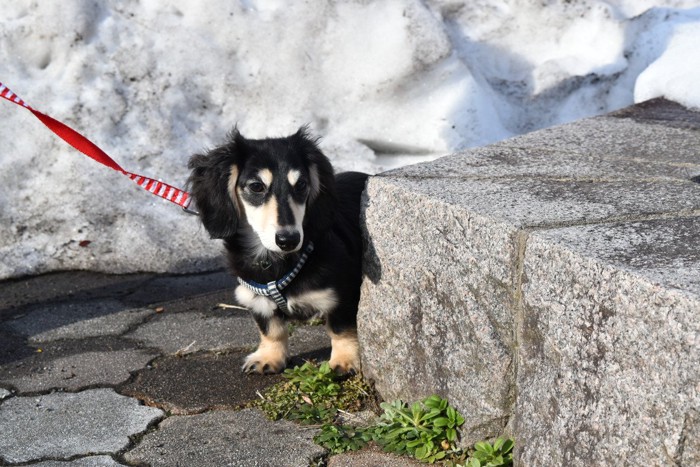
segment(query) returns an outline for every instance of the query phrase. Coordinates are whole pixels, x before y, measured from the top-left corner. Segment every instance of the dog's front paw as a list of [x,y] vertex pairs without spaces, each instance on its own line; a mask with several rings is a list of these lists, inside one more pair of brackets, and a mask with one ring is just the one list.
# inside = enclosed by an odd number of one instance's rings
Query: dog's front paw
[[347,358],[331,358],[329,362],[330,367],[339,375],[355,374],[360,372],[361,367],[359,357],[349,357]]
[[329,364],[334,371],[339,374],[359,373],[361,369],[358,340],[356,334],[352,333],[345,333],[343,334],[331,334],[332,349]]
[[286,366],[287,356],[282,352],[277,351],[277,352],[266,349],[260,349],[255,352],[247,356],[242,367],[242,371],[249,374],[253,373],[264,374],[274,374],[282,372]]

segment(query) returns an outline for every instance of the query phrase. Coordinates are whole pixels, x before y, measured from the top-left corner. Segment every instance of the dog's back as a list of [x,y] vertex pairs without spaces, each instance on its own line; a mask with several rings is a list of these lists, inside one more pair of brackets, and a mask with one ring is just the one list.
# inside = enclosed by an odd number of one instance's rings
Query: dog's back
[[336,175],[336,196],[337,200],[336,219],[334,226],[337,235],[347,244],[349,249],[357,254],[353,255],[361,262],[362,245],[360,223],[359,223],[361,208],[361,198],[368,176],[367,174],[356,172],[344,172]]

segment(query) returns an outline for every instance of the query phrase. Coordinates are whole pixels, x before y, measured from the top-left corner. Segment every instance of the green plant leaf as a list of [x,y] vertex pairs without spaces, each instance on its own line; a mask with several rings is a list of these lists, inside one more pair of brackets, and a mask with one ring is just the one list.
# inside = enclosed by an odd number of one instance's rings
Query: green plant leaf
[[477,452],[481,452],[489,455],[493,454],[493,448],[490,443],[486,442],[479,442],[474,445]]
[[440,416],[442,413],[442,411],[438,409],[434,408],[428,412],[424,414],[421,418],[421,421],[427,421],[436,417]]
[[504,439],[499,437],[494,441],[493,446],[495,451],[500,451],[505,441]]
[[424,444],[424,442],[420,439],[416,439],[406,443],[406,447],[409,448],[416,448]]
[[436,418],[431,422],[437,427],[444,427],[449,425],[450,424],[450,420],[449,419],[444,417],[439,417],[441,418]]
[[506,439],[500,449],[503,454],[508,453],[512,450],[514,446],[514,442],[513,439]]
[[441,405],[443,400],[440,396],[436,395],[432,395],[425,399],[424,398],[423,404],[427,407],[432,408],[436,408],[442,410],[442,409]]

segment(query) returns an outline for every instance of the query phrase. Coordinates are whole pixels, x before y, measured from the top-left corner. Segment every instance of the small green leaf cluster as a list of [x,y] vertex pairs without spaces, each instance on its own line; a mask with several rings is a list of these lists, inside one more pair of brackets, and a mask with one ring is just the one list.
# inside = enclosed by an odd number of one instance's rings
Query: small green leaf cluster
[[287,381],[272,386],[264,391],[260,400],[253,401],[250,405],[261,409],[271,420],[285,419],[293,420],[303,424],[316,424],[331,423],[334,419],[338,410],[357,410],[368,395],[369,387],[358,375],[343,379],[332,370],[327,362],[320,365],[310,362],[305,362],[302,366],[286,369],[283,375]]
[[514,446],[514,440],[511,438],[506,439],[502,438],[497,438],[492,445],[487,441],[481,442],[475,444],[473,452],[469,460],[463,467],[500,467],[511,466],[513,463],[513,455],[512,450]]
[[348,451],[355,451],[364,448],[367,443],[373,439],[373,428],[354,427],[346,425],[323,424],[320,433],[313,438],[315,442],[328,450],[332,454],[339,454]]
[[386,451],[401,455],[409,455],[424,462],[433,463],[460,452],[455,445],[457,438],[457,428],[464,423],[464,419],[446,400],[434,395],[419,402],[409,405],[399,400],[389,403],[382,403],[383,414],[376,425],[364,428],[330,425],[322,427],[321,433],[314,438],[316,442],[334,454],[363,448],[370,440],[376,442]]
[[[464,419],[446,400],[434,395],[422,401],[409,405],[399,400],[389,403],[382,403],[383,414],[375,425],[367,427],[355,427],[343,425],[326,424],[322,426],[321,431],[314,439],[316,443],[326,448],[333,454],[362,449],[371,441],[381,445],[385,451],[401,455],[408,455],[427,463],[442,461],[457,467],[502,467],[513,466],[513,439],[498,438],[492,445],[485,441],[476,444],[470,455],[455,446],[458,436],[457,429],[464,423]],[[458,459],[467,460],[465,464],[459,463]]]
[[337,381],[337,376],[327,362],[317,366],[311,362],[306,362],[300,367],[289,368],[285,369],[283,375],[289,382],[293,386],[300,392],[306,395],[313,400],[320,400],[338,395],[341,388]]
[[464,418],[445,400],[434,394],[420,402],[409,405],[399,400],[389,403],[382,403],[381,407],[385,410],[375,430],[372,438],[383,447],[385,451],[400,454],[408,454],[422,461],[430,463],[444,459],[450,452],[456,452],[457,428],[464,423]]

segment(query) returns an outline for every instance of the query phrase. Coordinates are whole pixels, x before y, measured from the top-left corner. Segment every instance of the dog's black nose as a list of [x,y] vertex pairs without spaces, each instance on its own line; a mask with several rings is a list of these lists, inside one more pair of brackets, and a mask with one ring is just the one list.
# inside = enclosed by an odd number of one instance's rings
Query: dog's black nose
[[300,233],[295,231],[293,232],[283,231],[277,233],[275,237],[276,244],[284,251],[290,251],[295,249],[298,245],[300,241]]

